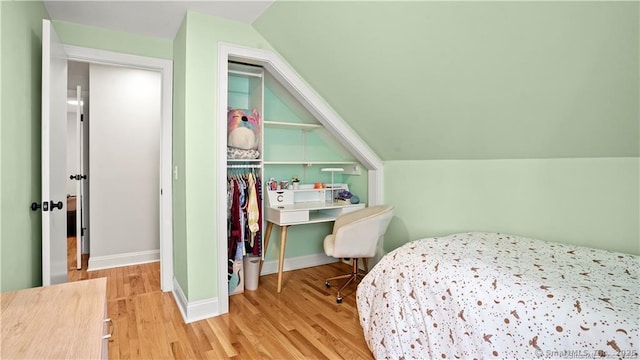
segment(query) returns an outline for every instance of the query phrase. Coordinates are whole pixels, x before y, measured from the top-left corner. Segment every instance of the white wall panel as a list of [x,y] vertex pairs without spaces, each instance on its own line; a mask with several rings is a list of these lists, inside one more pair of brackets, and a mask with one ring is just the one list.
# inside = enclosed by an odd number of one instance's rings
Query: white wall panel
[[91,191],[90,213],[91,235],[91,250],[89,268],[91,270],[91,259],[121,254],[159,250],[159,186],[161,103],[161,77],[159,72],[95,64],[90,65],[90,91],[91,95],[89,141],[90,170],[89,183]]

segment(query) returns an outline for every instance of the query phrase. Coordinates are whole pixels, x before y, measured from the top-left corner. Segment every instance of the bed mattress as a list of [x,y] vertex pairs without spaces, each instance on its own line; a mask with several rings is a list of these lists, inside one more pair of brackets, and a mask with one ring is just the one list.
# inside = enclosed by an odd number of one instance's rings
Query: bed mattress
[[638,358],[640,311],[638,268],[640,257],[631,255],[493,233],[465,233],[410,242],[386,255],[361,282],[357,290],[357,304],[361,323],[368,346],[376,358],[436,358],[440,359],[509,358]]

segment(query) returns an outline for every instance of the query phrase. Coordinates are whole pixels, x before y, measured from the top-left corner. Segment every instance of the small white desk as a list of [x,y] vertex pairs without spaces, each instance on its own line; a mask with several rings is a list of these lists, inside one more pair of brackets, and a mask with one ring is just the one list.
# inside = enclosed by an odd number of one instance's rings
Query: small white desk
[[[271,203],[265,210],[265,219],[267,222],[264,247],[265,253],[268,248],[271,232],[274,224],[280,226],[282,230],[281,233],[279,257],[278,272],[277,292],[281,293],[283,268],[286,243],[287,230],[289,226],[294,225],[318,223],[334,221],[339,215],[364,208],[366,204],[344,204],[328,201],[319,201],[317,202],[299,202],[280,205]],[[260,270],[263,268],[261,262]]]

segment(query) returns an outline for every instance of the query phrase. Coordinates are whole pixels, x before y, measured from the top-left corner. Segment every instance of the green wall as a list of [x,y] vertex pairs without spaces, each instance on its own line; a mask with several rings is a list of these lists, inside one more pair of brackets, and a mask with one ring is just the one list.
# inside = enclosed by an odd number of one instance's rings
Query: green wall
[[498,231],[636,253],[640,245],[638,206],[638,161],[640,154],[640,2],[512,2],[356,1],[332,2],[277,1],[252,25],[385,161],[385,201],[396,206],[396,215],[386,238],[387,251],[419,237],[474,230]]
[[173,59],[173,41],[166,39],[129,33],[125,32],[89,26],[67,22],[54,20],[53,23],[57,33],[64,44],[98,49],[128,54],[167,59]]
[[584,158],[580,159],[466,160],[390,161],[385,163],[385,195],[387,202],[395,206],[395,215],[386,237],[385,249],[390,250],[408,241],[424,237],[439,236],[457,232],[476,231],[500,232],[517,235],[636,254],[640,254],[640,192],[640,158]]
[[252,25],[384,160],[564,158],[583,157],[616,157],[639,156],[639,74],[640,2],[629,1],[277,1]]
[[[186,96],[186,17],[174,38],[173,59],[173,112],[172,145],[173,166],[184,169],[185,159],[185,122],[186,114],[185,110]],[[173,177],[173,240],[173,258],[174,276],[184,291],[188,292],[187,246],[186,221],[186,184],[184,175],[177,178]]]
[[0,105],[0,157],[0,193],[1,203],[0,232],[1,262],[0,266],[1,278],[0,291],[7,291],[37,286],[42,284],[41,267],[41,212],[30,212],[29,205],[34,201],[39,201],[41,192],[41,172],[40,168],[41,150],[40,142],[41,110],[41,50],[42,18],[49,18],[42,2],[24,2],[0,1],[1,55],[0,75],[1,79]]
[[175,139],[174,144],[184,148],[184,163],[176,163],[179,173],[185,183],[185,239],[177,240],[186,242],[187,259],[187,289],[181,279],[180,284],[190,302],[217,297],[217,241],[216,236],[217,226],[226,226],[226,224],[216,224],[216,188],[223,184],[216,184],[216,156],[217,151],[216,134],[219,130],[226,131],[226,119],[216,119],[217,95],[216,91],[217,75],[218,42],[225,42],[257,48],[270,49],[266,41],[248,25],[188,11],[184,25],[185,72],[184,76],[185,88],[184,119],[174,119],[174,126],[184,127],[184,139]]
[[[41,47],[42,19],[49,18],[43,3],[38,1],[1,1],[0,6],[1,51],[0,76],[1,80],[0,107],[1,120],[0,125],[1,144],[0,183],[1,208],[0,217],[0,274],[1,278],[0,291],[6,291],[37,286],[41,286],[41,212],[30,212],[29,203],[40,200],[41,188],[41,150],[40,146],[41,118]],[[168,59],[172,58],[173,44],[171,40],[160,39],[57,21],[53,21],[55,29],[63,43],[86,47]]]

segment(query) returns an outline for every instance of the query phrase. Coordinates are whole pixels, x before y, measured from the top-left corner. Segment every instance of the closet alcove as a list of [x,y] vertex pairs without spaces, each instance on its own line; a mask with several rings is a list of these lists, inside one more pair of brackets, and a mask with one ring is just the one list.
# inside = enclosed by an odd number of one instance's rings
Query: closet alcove
[[[218,224],[227,224],[218,228],[218,288],[220,313],[228,312],[228,295],[239,291],[230,291],[229,282],[233,274],[229,235],[232,231],[228,216],[229,183],[231,178],[252,174],[259,183],[258,191],[260,230],[255,234],[254,244],[244,248],[249,250],[259,245],[261,257],[265,260],[261,275],[275,273],[277,264],[277,242],[273,243],[266,249],[255,241],[264,242],[264,213],[267,184],[270,179],[289,182],[296,175],[302,184],[329,183],[344,184],[368,206],[382,203],[382,162],[371,150],[346,124],[285,62],[272,52],[220,43],[218,65],[218,121],[220,128],[226,128],[228,110],[237,109],[250,113],[255,109],[260,115],[257,150],[260,154],[255,158],[236,158],[227,147],[227,131],[220,131],[218,135],[218,183],[227,185],[217,187]],[[325,256],[322,247],[322,238],[331,231],[331,223],[300,225],[290,230],[284,271],[324,264],[335,260]],[[328,167],[345,169],[338,173],[320,171]],[[279,236],[277,228],[271,236],[272,240]]]

